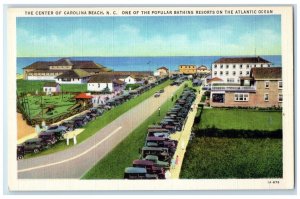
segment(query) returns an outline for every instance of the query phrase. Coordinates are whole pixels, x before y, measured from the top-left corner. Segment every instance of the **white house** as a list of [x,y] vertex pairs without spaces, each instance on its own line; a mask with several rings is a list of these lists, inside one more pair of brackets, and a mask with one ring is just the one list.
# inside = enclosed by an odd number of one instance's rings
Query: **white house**
[[136,84],[137,82],[135,78],[131,75],[129,77],[128,75],[125,79],[124,77],[124,82],[127,84]]
[[61,88],[60,90],[60,84],[59,84],[55,82],[47,82],[43,87],[43,91],[47,93],[48,94],[59,92],[60,92]]
[[125,83],[114,76],[112,75],[105,75],[101,74],[103,75],[98,75],[92,76],[90,80],[88,82],[88,91],[97,92],[102,92],[106,90],[109,92],[119,93],[119,92],[123,91],[125,87]]
[[55,77],[57,83],[62,84],[76,84],[87,83],[91,76],[90,73],[87,72],[81,69],[73,69],[75,70],[70,70],[62,74]]
[[158,68],[155,72],[154,70],[154,76],[162,76],[160,77],[164,76],[168,76],[169,72],[168,68],[167,68],[163,66],[163,67]]
[[260,67],[270,67],[272,63],[268,61],[258,56],[259,57],[231,57],[221,58],[216,61],[212,64],[212,78],[216,77],[221,78],[224,82],[231,83],[239,83],[241,75],[242,76],[250,76],[250,72],[251,68]]

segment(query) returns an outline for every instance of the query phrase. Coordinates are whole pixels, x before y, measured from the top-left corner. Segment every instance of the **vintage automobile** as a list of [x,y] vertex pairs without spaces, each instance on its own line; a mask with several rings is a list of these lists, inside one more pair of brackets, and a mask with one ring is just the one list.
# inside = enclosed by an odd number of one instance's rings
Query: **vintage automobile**
[[157,137],[169,138],[170,136],[170,131],[166,129],[160,128],[151,128],[149,129],[148,130],[147,138],[148,137],[154,136]]
[[55,125],[51,126],[45,131],[50,133],[51,132],[55,133],[55,135],[57,139],[58,140],[62,140],[64,139],[63,136],[67,131],[67,127],[66,127],[62,125]]
[[159,90],[159,93],[164,93],[164,89],[160,89],[162,90]]
[[148,171],[146,172],[150,174],[155,174],[157,175],[159,179],[165,179],[165,170],[162,168],[154,166],[154,163],[152,161],[146,160],[134,160],[132,164],[133,167],[137,167],[144,168]]
[[170,149],[173,148],[176,150],[176,148],[178,141],[169,139],[168,138],[158,137],[153,136],[151,137],[147,137],[146,140],[145,146],[154,147],[166,147]]
[[24,151],[25,153],[29,153],[33,152],[34,153],[38,153],[43,150],[47,148],[48,148],[48,143],[42,142],[44,141],[40,138],[34,138],[32,139],[27,140],[21,145],[24,147]]
[[17,148],[17,160],[22,159],[24,158],[25,154],[24,146],[22,145],[18,145]]
[[55,132],[42,131],[39,135],[38,137],[44,141],[42,142],[46,142],[48,145],[52,145],[55,144],[58,140]]
[[77,122],[75,123],[79,124],[80,127],[85,126],[89,121],[86,116],[78,116],[74,118],[72,118],[72,121]]
[[157,97],[155,98],[160,97],[160,93],[158,92],[157,91],[154,95],[154,97]]
[[63,122],[62,121],[61,126],[63,126],[67,128],[67,131],[72,131],[78,128],[82,127],[81,122],[77,122],[76,120],[68,120]]
[[148,174],[146,169],[145,168],[135,167],[127,167],[126,169],[125,167],[124,175],[124,179],[158,179],[158,176],[155,174]]
[[166,169],[169,169],[170,165],[169,162],[164,161],[160,161],[158,157],[159,156],[153,155],[148,155],[143,159],[146,160],[151,161],[155,164],[153,165],[159,167]]
[[101,116],[103,113],[104,112],[103,109],[99,108],[90,108],[90,112],[98,116]]
[[158,160],[165,161],[170,161],[173,154],[174,153],[171,153],[169,149],[164,147],[144,147],[140,149],[141,159],[143,159],[148,155],[155,155],[160,159]]

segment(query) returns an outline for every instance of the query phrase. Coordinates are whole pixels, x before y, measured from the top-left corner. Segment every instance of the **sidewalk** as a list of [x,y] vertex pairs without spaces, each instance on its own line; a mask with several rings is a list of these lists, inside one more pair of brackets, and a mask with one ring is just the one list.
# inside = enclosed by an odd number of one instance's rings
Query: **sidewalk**
[[[178,163],[175,167],[174,169],[170,169],[171,177],[171,179],[179,179],[179,177],[183,160],[185,152],[186,152],[186,148],[188,144],[191,133],[191,131],[194,121],[195,115],[196,117],[197,110],[192,110],[194,111],[190,111],[187,117],[187,120],[183,130],[180,132],[175,132],[177,133],[171,135],[171,139],[178,140],[178,143],[176,151],[173,157],[175,160],[177,155],[178,155],[179,159]],[[196,100],[195,98],[194,104],[199,104],[200,101],[203,93],[201,90],[201,94],[197,93]]]

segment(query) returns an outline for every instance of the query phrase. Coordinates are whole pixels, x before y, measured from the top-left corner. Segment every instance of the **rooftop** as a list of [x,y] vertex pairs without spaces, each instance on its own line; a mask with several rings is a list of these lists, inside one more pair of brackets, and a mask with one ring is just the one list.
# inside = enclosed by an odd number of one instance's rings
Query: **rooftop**
[[264,59],[259,56],[256,57],[225,57],[221,58],[214,62],[215,63],[272,63]]
[[56,79],[61,78],[59,79],[64,78],[81,78],[91,76],[89,73],[81,69],[76,69],[72,70],[69,70],[60,75],[59,74],[56,78],[55,76]]

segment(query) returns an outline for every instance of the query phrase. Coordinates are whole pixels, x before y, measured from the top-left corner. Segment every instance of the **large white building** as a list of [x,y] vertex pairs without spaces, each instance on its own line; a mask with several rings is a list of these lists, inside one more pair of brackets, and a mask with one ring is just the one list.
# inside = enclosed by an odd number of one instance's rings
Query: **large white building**
[[212,78],[216,77],[220,78],[226,83],[239,83],[241,75],[242,76],[250,76],[250,72],[251,68],[262,67],[270,67],[272,63],[258,56],[256,57],[231,57],[221,58],[216,61],[212,64]]

